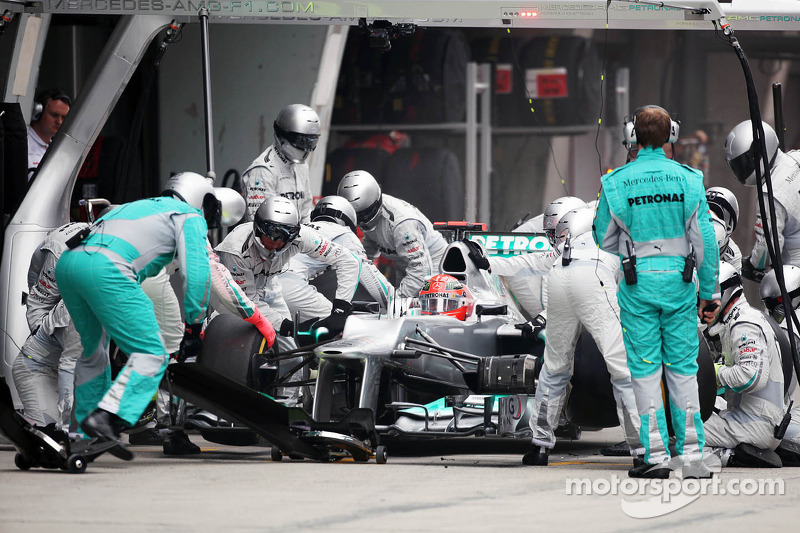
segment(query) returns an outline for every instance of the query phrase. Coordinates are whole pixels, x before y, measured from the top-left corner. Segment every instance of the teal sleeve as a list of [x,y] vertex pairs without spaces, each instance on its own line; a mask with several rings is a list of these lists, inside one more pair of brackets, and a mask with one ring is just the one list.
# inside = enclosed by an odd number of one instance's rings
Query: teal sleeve
[[719,260],[719,252],[710,212],[705,195],[701,194],[696,216],[689,223],[688,233],[694,250],[699,283],[699,298],[707,300],[719,298],[718,278]]
[[184,311],[187,323],[194,324],[201,322],[204,318],[208,307],[211,290],[211,275],[208,254],[206,247],[207,226],[205,220],[198,214],[190,213],[186,217],[178,239],[178,256],[181,263],[181,270],[184,274],[185,282]]
[[601,248],[610,253],[617,255],[618,249],[614,238],[607,241],[607,237],[610,237],[609,232],[612,224],[614,224],[611,214],[609,204],[606,195],[602,189],[597,206],[593,226],[593,234],[596,244]]

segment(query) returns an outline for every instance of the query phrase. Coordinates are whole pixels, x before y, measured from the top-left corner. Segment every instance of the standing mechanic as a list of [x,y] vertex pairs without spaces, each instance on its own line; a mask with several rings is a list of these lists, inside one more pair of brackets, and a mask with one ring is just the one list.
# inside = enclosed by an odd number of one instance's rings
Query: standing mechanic
[[[307,225],[333,243],[340,245],[354,253],[361,261],[360,282],[370,295],[379,304],[381,312],[385,312],[394,289],[388,281],[367,256],[362,244],[356,233],[356,214],[349,202],[340,196],[333,195],[322,198],[317,204],[311,214],[311,223]],[[303,254],[298,254],[292,258],[288,271],[281,274],[279,278],[283,296],[292,316],[300,322],[330,315],[332,308],[331,302],[316,290],[308,281],[325,270],[330,266],[322,261]]]
[[380,254],[394,261],[397,266],[404,271],[404,276],[397,286],[397,295],[404,297],[416,297],[427,279],[438,272],[439,265],[447,243],[440,233],[434,229],[430,221],[414,206],[404,201],[383,193],[375,178],[368,171],[356,170],[345,175],[339,184],[337,194],[348,200],[356,212],[358,225],[364,233],[364,247],[368,256],[373,260]]
[[709,335],[719,335],[721,343],[721,362],[715,364],[718,391],[723,390],[727,408],[711,415],[704,425],[706,445],[715,448],[722,448],[723,466],[780,466],[780,464],[770,464],[764,450],[774,450],[781,441],[774,435],[784,416],[784,379],[779,346],[775,334],[763,313],[750,306],[743,292],[742,279],[733,266],[723,262],[720,266],[719,279],[721,294],[721,309],[716,322],[709,326]]
[[[774,194],[776,223],[782,259],[785,264],[800,265],[800,151],[791,151],[785,154],[779,147],[778,138],[774,130],[766,123],[762,122]],[[752,122],[748,120],[740,123],[732,129],[725,141],[725,158],[737,179],[744,185],[753,187],[757,186],[756,179],[755,155],[759,149],[753,139]],[[770,263],[760,212],[756,216],[755,231],[756,240],[750,255],[742,259],[742,277],[755,281],[760,281]],[[771,211],[770,205],[766,201],[767,217]],[[766,183],[762,191],[766,195]],[[760,174],[763,178],[763,167]]]
[[[82,340],[84,351],[76,366],[75,395],[75,415],[85,434],[102,439],[118,441],[121,429],[135,424],[157,390],[169,358],[154,312],[153,305],[139,285],[139,281],[156,274],[173,261],[177,261],[184,284],[183,307],[188,329],[181,346],[182,356],[196,355],[201,346],[200,333],[211,290],[209,262],[205,244],[208,225],[216,222],[220,208],[211,183],[196,173],[181,173],[167,180],[163,197],[140,200],[123,205],[101,217],[79,241],[70,243],[74,248],[63,253],[56,267],[56,276],[63,298]],[[110,379],[108,345],[110,338],[130,357],[112,385]]]
[[573,372],[576,342],[585,327],[597,344],[610,375],[619,420],[628,446],[637,455],[643,454],[639,439],[639,418],[618,317],[619,311],[616,294],[616,284],[619,271],[619,260],[616,256],[598,249],[591,234],[594,210],[585,205],[563,215],[553,233],[558,248],[562,253],[562,260],[555,262],[548,276],[548,327],[557,334],[548,336],[530,423],[533,434],[531,447],[522,459],[523,464],[544,466],[548,464],[548,453],[556,445],[555,432],[566,400],[568,384]]
[[640,437],[645,450],[643,463],[629,470],[630,477],[669,477],[668,435],[661,386],[662,365],[666,366],[665,373],[670,396],[671,417],[677,440],[676,451],[690,462],[701,459],[704,440],[696,379],[698,348],[696,312],[697,292],[692,273],[696,265],[699,287],[701,318],[706,324],[714,320],[719,304],[717,277],[718,251],[702,180],[702,173],[667,158],[661,146],[670,138],[672,122],[668,113],[659,106],[644,106],[634,114],[634,133],[639,149],[637,159],[604,176],[595,222],[595,240],[602,249],[621,256],[625,280],[619,284],[618,295],[621,325],[641,423]]
[[265,199],[279,194],[294,203],[302,223],[308,222],[313,203],[309,180],[309,172],[307,159],[316,146],[320,135],[320,121],[316,112],[306,105],[293,104],[285,107],[280,111],[274,123],[274,143],[255,159],[242,175],[242,181],[247,207],[247,221],[253,221],[256,212]]

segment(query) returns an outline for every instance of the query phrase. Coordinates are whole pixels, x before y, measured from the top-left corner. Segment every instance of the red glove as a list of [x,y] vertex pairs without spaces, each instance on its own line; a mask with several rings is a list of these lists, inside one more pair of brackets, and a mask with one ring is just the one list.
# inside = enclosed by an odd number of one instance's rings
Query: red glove
[[263,335],[267,342],[267,347],[270,348],[273,346],[276,336],[275,330],[269,321],[263,315],[257,307],[254,313],[251,317],[243,319],[246,321],[256,326],[260,333]]

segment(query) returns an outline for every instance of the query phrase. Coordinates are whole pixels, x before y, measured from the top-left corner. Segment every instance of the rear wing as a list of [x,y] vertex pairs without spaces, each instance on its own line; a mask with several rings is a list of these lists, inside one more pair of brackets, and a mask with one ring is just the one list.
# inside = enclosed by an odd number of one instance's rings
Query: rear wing
[[553,249],[544,233],[486,232],[486,224],[456,221],[434,223],[434,228],[442,233],[448,242],[466,238],[479,243],[484,247],[488,255],[493,256],[507,257],[532,252],[548,252]]

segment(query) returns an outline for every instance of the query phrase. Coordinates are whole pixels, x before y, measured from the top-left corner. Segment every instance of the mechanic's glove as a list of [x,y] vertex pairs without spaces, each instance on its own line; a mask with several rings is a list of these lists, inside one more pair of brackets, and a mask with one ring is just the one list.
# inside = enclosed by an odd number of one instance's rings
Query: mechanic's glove
[[186,324],[185,329],[184,336],[181,342],[177,358],[178,363],[184,363],[188,358],[197,356],[201,350],[203,341],[201,337],[202,329],[202,324]]
[[352,313],[352,304],[344,300],[335,299],[333,302],[333,308],[331,314],[327,317],[319,321],[314,325],[315,329],[326,328],[329,332],[323,338],[333,338],[340,334],[344,329],[347,318]]
[[271,348],[273,346],[276,336],[275,330],[270,322],[263,315],[257,307],[254,313],[251,317],[243,319],[246,321],[254,325],[266,340],[267,344],[267,348]]
[[294,322],[288,319],[284,319],[281,324],[279,328],[279,335],[286,337],[292,337],[294,334]]
[[721,363],[714,363],[714,367],[717,389],[716,395],[721,395],[726,391],[726,387],[721,384],[719,380],[719,375],[718,375],[720,368],[724,367],[725,365]]
[[490,271],[491,267],[489,260],[486,256],[482,247],[479,243],[466,239],[462,239],[462,242],[466,244],[469,250],[468,256],[473,262],[478,269]]
[[515,328],[520,330],[524,339],[531,340],[536,340],[540,338],[540,335],[543,331],[546,325],[546,319],[540,315],[538,315],[529,322],[515,324]]
[[755,268],[750,260],[750,255],[742,258],[742,268],[741,273],[744,278],[755,282],[760,283],[765,275],[765,270]]

